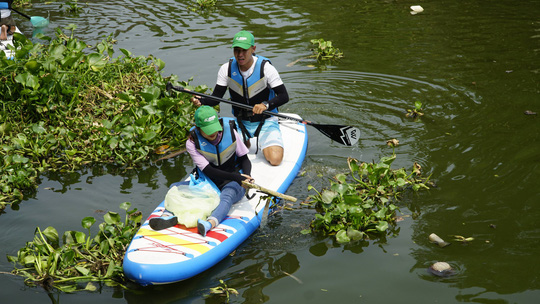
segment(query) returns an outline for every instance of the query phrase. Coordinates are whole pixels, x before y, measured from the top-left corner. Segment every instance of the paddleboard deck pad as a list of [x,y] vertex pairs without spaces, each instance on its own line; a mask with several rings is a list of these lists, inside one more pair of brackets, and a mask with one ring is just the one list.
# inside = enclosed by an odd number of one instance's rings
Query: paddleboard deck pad
[[[259,198],[267,195],[250,189],[249,194],[256,194],[250,201],[246,197],[232,206],[226,219],[203,237],[197,232],[197,228],[187,228],[180,224],[170,228],[156,231],[149,226],[149,220],[162,215],[165,210],[164,201],[159,204],[142,225],[127,249],[124,258],[123,269],[127,278],[143,286],[178,282],[195,276],[212,267],[226,257],[248,238],[260,225],[264,213],[265,201]],[[278,166],[272,166],[265,160],[261,149],[255,154],[256,139],[252,139],[249,157],[252,163],[252,176],[257,184],[269,189],[282,193],[286,191],[298,173],[306,154],[308,138],[305,124],[287,120],[279,120],[284,144],[284,157],[282,163]],[[295,114],[284,114],[292,117],[301,118]]]

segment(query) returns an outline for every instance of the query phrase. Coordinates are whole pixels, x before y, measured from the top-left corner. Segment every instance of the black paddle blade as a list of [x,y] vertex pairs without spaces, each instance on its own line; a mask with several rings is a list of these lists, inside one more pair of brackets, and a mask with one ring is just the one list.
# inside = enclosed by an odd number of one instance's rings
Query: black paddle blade
[[358,141],[360,136],[360,132],[358,128],[350,126],[336,125],[332,125],[310,124],[317,129],[322,133],[331,139],[337,142],[346,146],[351,146],[355,145]]

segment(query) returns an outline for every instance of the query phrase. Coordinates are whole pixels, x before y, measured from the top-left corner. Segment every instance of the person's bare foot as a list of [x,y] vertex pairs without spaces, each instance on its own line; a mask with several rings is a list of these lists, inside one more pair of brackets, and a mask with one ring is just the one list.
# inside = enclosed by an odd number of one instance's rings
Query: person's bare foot
[[1,27],[0,36],[0,40],[7,40],[7,34],[8,26],[6,25],[2,25]]

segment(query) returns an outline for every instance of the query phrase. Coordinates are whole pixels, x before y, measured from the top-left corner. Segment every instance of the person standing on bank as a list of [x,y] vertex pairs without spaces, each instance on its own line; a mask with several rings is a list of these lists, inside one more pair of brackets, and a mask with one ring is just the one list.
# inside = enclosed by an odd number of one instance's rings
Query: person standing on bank
[[0,40],[7,40],[7,35],[11,35],[15,32],[16,28],[16,24],[11,15],[11,8],[13,0],[0,0]]
[[[198,219],[197,225],[198,231],[201,235],[206,236],[207,232],[218,225],[227,215],[232,205],[242,199],[245,194],[246,190],[242,185],[242,180],[253,184],[254,180],[251,176],[251,163],[247,155],[249,151],[237,133],[234,118],[219,118],[216,110],[209,106],[200,106],[195,113],[195,126],[190,133],[190,137],[186,143],[186,148],[198,170],[208,177],[221,191],[219,204],[207,219]],[[178,220],[174,215],[150,219],[150,225],[154,230],[161,230],[176,225]]]
[[[277,113],[277,108],[289,101],[288,93],[276,69],[267,58],[255,54],[256,48],[253,35],[247,31],[240,31],[234,36],[232,46],[234,55],[227,63],[223,64],[218,72],[217,81],[212,96],[222,98],[228,88],[231,100],[253,106],[253,110],[246,110],[233,106],[233,113],[236,118],[245,142],[252,137],[257,137],[258,147],[261,147],[264,155],[271,165],[276,166],[282,162],[284,150],[282,137],[277,118],[273,116],[261,114],[265,110]],[[219,102],[201,97],[195,96],[190,100],[197,106],[204,105],[216,106]]]

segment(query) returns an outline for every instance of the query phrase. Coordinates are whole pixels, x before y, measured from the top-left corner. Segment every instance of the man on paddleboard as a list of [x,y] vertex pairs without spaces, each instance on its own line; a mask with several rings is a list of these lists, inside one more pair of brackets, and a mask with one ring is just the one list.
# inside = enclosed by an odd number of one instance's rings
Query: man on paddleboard
[[[232,46],[234,55],[227,63],[223,64],[218,72],[217,81],[212,96],[222,98],[228,88],[231,100],[253,106],[253,110],[243,109],[233,106],[233,114],[237,119],[238,125],[246,142],[252,137],[257,137],[258,147],[262,149],[264,155],[271,165],[278,166],[283,158],[283,141],[277,117],[260,114],[265,110],[278,113],[277,108],[289,101],[288,93],[276,69],[267,58],[255,54],[256,48],[253,35],[247,31],[240,31],[234,36]],[[202,97],[194,96],[191,100],[196,106],[203,105],[216,106],[219,102]]]
[[[196,127],[191,130],[190,137],[186,143],[186,148],[198,170],[212,181],[221,192],[219,205],[215,208],[207,219],[199,219],[197,224],[198,232],[205,237],[207,232],[219,224],[227,215],[232,205],[242,199],[245,194],[246,190],[242,185],[242,181],[255,182],[251,176],[251,162],[248,157],[249,150],[236,130],[235,120],[231,118],[219,119],[217,112],[211,106],[200,106],[195,113],[195,121]],[[150,219],[150,226],[156,230],[160,230],[177,224],[177,217],[161,217]]]
[[12,35],[15,31],[16,25],[11,15],[11,7],[13,0],[0,0],[0,40],[7,40],[7,35]]

